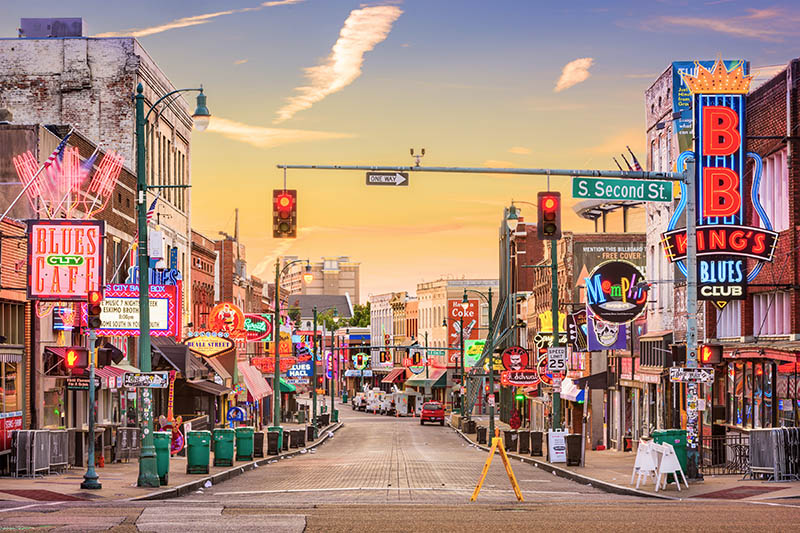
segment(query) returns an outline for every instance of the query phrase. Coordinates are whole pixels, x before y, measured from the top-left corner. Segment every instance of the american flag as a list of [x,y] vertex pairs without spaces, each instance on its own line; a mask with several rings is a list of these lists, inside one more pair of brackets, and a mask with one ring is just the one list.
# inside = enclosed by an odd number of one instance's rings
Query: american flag
[[67,144],[68,140],[72,133],[71,130],[61,141],[54,151],[48,158],[44,164],[44,168],[47,169],[52,166],[54,166],[56,171],[60,173],[60,167],[63,160],[64,150]]
[[635,155],[632,151],[629,146],[626,146],[632,158],[633,164],[634,169],[641,172],[643,170]]
[[146,214],[146,220],[148,224],[152,219],[155,213],[156,206],[160,195],[160,190],[159,192],[150,206]]

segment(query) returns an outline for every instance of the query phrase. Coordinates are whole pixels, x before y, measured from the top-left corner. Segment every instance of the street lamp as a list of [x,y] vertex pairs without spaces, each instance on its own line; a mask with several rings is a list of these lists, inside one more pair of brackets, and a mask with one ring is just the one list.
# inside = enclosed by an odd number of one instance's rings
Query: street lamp
[[509,209],[508,214],[506,218],[506,223],[508,228],[511,232],[515,231],[519,223],[519,219],[516,208],[512,205]]
[[[317,327],[318,311],[316,305],[313,308],[313,344],[312,367],[312,417],[313,437],[315,441],[317,437],[317,396],[316,373],[317,347]],[[307,276],[310,276],[310,268],[308,265],[303,278],[307,280],[307,284],[312,280],[308,280]],[[328,307],[321,312],[325,313],[332,308],[335,316],[338,315],[338,310],[334,307]]]
[[268,427],[268,431],[274,431],[278,433],[278,449],[281,449],[282,445],[283,432],[281,424],[281,415],[280,410],[281,406],[280,395],[280,355],[279,351],[280,331],[280,277],[287,271],[289,267],[297,263],[304,262],[306,263],[305,273],[303,277],[306,282],[312,281],[313,277],[310,272],[310,263],[307,259],[303,260],[299,259],[288,262],[281,270],[280,265],[280,258],[276,258],[275,269],[274,312],[273,326],[274,342],[273,397],[273,425]]
[[[488,305],[488,329],[491,333],[493,327],[492,298],[492,290],[490,286],[488,292],[488,296],[479,291],[465,288],[462,300],[462,302],[467,300],[467,292],[468,292],[478,295],[486,301]],[[494,375],[493,346],[489,353],[489,392],[493,397],[494,393]],[[495,406],[493,401],[489,406],[489,435],[494,435],[495,423]]]
[[336,374],[337,358],[334,342],[334,336],[336,328],[335,326],[339,320],[338,309],[334,308],[333,318],[334,326],[331,331],[331,363],[330,396],[331,410],[330,414],[331,418],[331,422],[338,422],[338,414],[335,408],[334,400],[336,392]]
[[[463,312],[459,319],[460,353],[460,387],[463,388],[465,383],[464,364],[464,345],[463,322]],[[458,414],[463,414],[463,400],[461,390],[459,390],[459,401]],[[449,318],[445,317],[442,324],[446,329],[448,319]],[[462,308],[464,305],[462,302]]]
[[[203,131],[207,126],[211,116],[206,104],[206,98],[202,88],[190,88],[173,90],[161,97],[145,112],[145,100],[143,84],[138,83],[135,97],[136,141],[137,201],[139,293],[139,326],[138,363],[142,372],[150,372],[152,368],[152,360],[150,336],[149,265],[147,222],[147,188],[185,188],[189,185],[148,185],[146,173],[146,153],[145,126],[150,115],[165,99],[182,92],[199,91],[194,118],[197,131]],[[157,470],[153,431],[153,404],[150,389],[139,389],[141,396],[140,400],[143,407],[142,444],[139,462],[139,474],[137,484],[141,487],[159,487],[160,483]]]

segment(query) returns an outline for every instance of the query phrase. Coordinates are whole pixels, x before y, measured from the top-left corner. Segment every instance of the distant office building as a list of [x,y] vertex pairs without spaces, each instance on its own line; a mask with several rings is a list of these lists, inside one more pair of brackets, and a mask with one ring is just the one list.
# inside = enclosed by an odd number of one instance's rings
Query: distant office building
[[[348,256],[340,256],[336,257],[325,257],[320,261],[310,262],[313,279],[312,283],[304,283],[305,264],[301,261],[292,266],[289,272],[282,277],[281,289],[289,294],[310,295],[348,295],[354,304],[360,303],[360,263],[351,261]],[[300,259],[296,256],[282,256],[280,265],[285,265],[292,261]]]

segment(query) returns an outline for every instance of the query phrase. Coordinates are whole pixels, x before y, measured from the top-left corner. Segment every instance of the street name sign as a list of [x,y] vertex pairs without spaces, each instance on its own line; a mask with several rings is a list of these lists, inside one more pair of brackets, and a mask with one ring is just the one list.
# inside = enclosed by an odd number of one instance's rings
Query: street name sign
[[566,347],[549,347],[547,350],[547,369],[549,373],[566,373],[567,367],[567,354]]
[[624,200],[635,201],[672,202],[672,181],[649,181],[625,179],[583,178],[573,177],[573,197],[583,199]]
[[366,185],[372,185],[404,186],[408,186],[409,182],[409,177],[408,173],[385,171],[387,172],[366,172]]
[[713,383],[714,379],[714,369],[709,367],[697,368],[671,367],[670,370],[670,382],[690,382]]

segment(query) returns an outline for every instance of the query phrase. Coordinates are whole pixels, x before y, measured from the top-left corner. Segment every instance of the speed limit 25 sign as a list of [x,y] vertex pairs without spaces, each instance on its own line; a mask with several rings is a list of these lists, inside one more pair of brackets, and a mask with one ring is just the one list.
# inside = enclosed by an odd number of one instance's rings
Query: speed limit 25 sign
[[565,373],[567,369],[567,351],[566,347],[549,347],[547,353],[547,369],[549,373]]

